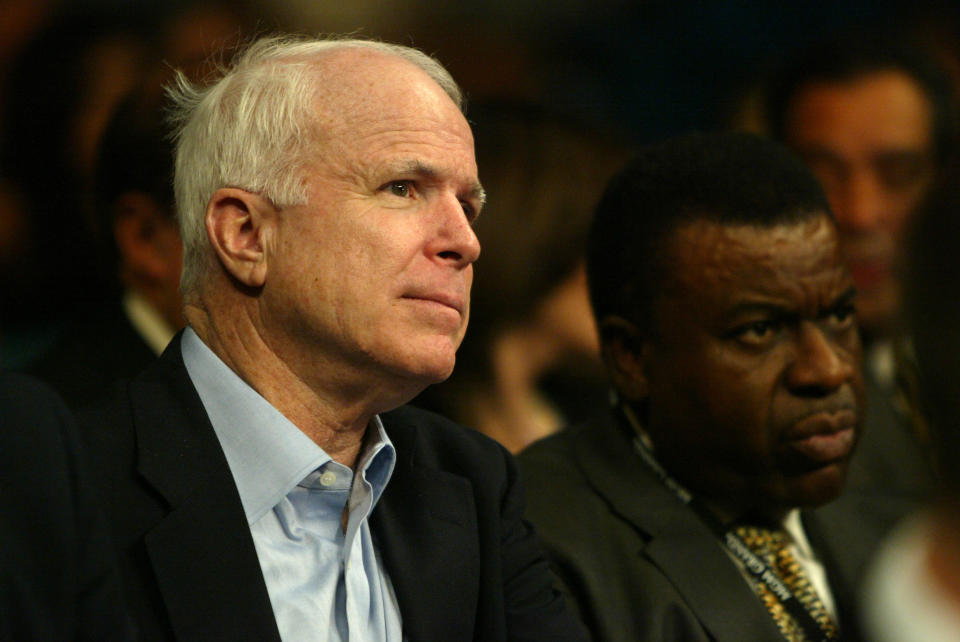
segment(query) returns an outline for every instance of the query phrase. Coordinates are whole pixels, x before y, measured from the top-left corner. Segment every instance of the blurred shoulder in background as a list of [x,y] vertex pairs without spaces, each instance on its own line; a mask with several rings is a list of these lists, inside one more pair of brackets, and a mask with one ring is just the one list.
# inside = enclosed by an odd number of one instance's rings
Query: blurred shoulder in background
[[61,399],[43,384],[22,374],[0,371],[0,467],[3,471],[0,498],[0,640],[134,640],[131,626],[124,609],[116,558],[101,509],[90,482],[72,417]]

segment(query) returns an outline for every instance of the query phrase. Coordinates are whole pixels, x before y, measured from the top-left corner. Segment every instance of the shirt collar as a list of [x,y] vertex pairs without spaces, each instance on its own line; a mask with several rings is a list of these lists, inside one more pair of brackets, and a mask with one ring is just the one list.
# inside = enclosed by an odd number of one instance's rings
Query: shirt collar
[[810,559],[816,559],[812,548],[803,528],[800,510],[795,508],[788,512],[783,521],[783,528],[787,532],[798,551],[804,557]]
[[[249,524],[255,523],[311,472],[331,461],[330,456],[228,367],[196,334],[192,328],[186,327],[181,342],[182,355],[188,373],[203,403],[232,473]],[[358,459],[358,468],[370,480],[376,502],[392,475],[396,454],[378,416],[374,416],[370,426],[375,430]]]
[[176,333],[176,329],[169,324],[155,307],[140,293],[131,289],[124,291],[122,302],[122,307],[131,324],[155,354],[159,356]]
[[866,352],[865,363],[867,374],[871,375],[883,388],[893,387],[896,369],[895,351],[893,341],[876,341]]

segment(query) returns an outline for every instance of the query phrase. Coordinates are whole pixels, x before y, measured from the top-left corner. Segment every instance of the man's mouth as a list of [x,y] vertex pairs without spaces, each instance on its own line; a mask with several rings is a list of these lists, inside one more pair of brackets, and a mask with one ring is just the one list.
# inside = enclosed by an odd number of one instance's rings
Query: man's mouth
[[827,463],[844,459],[850,455],[854,444],[854,431],[852,427],[834,433],[813,435],[799,440],[788,442],[788,447],[810,460],[823,463]]
[[845,409],[815,413],[806,417],[796,424],[787,436],[785,447],[808,460],[824,464],[845,459],[852,453],[855,441],[855,428],[857,421],[857,413],[852,409]]
[[450,308],[462,315],[465,306],[463,298],[455,295],[440,292],[434,293],[418,293],[405,294],[402,298],[413,301],[423,303],[429,305],[435,305]]

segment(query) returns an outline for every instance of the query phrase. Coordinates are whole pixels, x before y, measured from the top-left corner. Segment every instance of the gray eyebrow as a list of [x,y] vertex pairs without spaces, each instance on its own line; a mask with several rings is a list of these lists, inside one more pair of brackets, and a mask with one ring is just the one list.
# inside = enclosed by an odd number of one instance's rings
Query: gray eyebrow
[[481,205],[485,204],[487,200],[487,196],[485,190],[482,185],[477,181],[471,189],[471,196],[475,198],[480,201]]

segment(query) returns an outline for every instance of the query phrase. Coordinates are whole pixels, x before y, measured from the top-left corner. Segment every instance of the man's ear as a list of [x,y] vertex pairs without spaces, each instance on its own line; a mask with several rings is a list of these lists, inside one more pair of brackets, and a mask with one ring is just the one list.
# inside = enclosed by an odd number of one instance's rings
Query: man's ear
[[633,323],[619,316],[611,315],[603,319],[599,325],[603,358],[616,389],[625,400],[635,402],[646,398],[648,394],[648,383],[645,373],[645,359],[648,352],[648,344],[638,327]]
[[275,225],[277,210],[268,200],[256,194],[237,188],[221,188],[214,193],[208,204],[205,221],[208,237],[224,269],[241,284],[251,288],[260,288],[265,284],[267,273],[267,246]]

